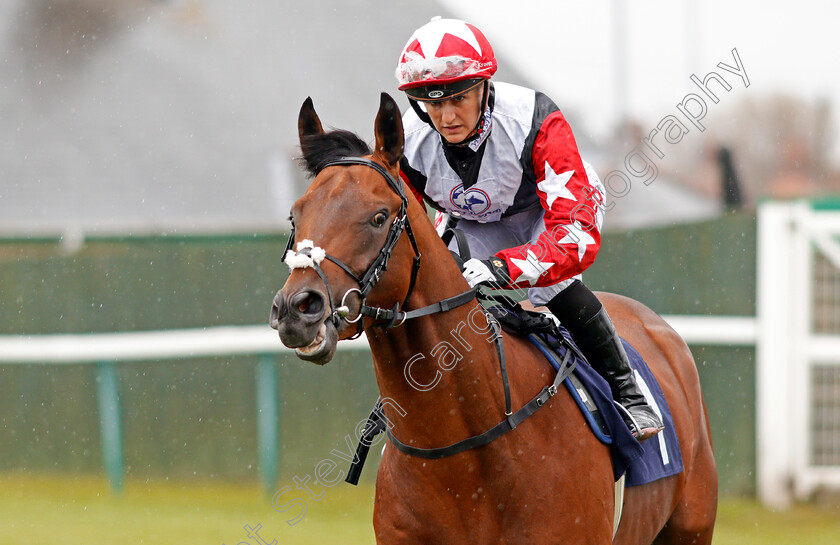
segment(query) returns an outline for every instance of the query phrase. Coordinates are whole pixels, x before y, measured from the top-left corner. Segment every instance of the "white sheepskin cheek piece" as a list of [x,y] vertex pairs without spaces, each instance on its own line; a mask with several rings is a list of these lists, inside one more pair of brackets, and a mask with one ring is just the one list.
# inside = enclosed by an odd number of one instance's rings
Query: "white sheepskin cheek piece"
[[313,261],[311,257],[303,254],[299,254],[292,250],[289,250],[285,256],[284,261],[290,269],[303,268],[310,267],[313,265]]
[[[285,256],[284,261],[290,269],[313,267],[320,264],[326,256],[326,252],[321,248],[314,245],[313,241],[306,239],[297,244],[297,251],[289,250]],[[309,256],[300,252],[305,249],[310,249]]]

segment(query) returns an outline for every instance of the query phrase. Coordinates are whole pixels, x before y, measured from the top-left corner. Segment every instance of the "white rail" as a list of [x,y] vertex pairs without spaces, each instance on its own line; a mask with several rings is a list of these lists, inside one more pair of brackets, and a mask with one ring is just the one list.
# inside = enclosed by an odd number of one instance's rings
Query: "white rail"
[[[0,363],[33,363],[64,364],[109,361],[120,362],[144,360],[155,360],[228,355],[293,353],[281,344],[276,332],[265,326],[221,326],[196,329],[110,333],[0,336]],[[754,345],[756,336],[755,318],[749,317],[704,316],[663,316],[689,344],[716,345]],[[367,339],[363,336],[352,341],[343,341],[338,344],[338,350],[367,349]]]
[[[226,355],[293,353],[282,345],[276,333],[267,326],[226,326],[176,330],[109,333],[42,335],[0,336],[0,363],[41,363],[62,364],[107,361],[127,361],[172,359]],[[367,340],[363,337],[350,341],[344,341],[338,344],[339,349],[367,349]]]

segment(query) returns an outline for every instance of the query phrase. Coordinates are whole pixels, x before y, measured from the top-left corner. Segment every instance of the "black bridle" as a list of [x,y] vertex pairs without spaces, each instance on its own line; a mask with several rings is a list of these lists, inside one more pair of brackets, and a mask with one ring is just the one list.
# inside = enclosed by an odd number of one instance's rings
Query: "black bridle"
[[[415,286],[421,262],[421,254],[407,214],[408,200],[402,183],[395,179],[388,170],[378,163],[364,157],[343,157],[327,163],[324,167],[361,165],[371,168],[380,174],[401,199],[401,204],[391,225],[382,248],[379,253],[363,274],[357,275],[342,261],[328,254],[323,257],[338,266],[360,285],[345,292],[338,307],[334,307],[331,286],[321,267],[316,262],[311,265],[325,284],[331,310],[330,318],[337,329],[342,320],[348,323],[358,323],[356,332],[352,338],[358,337],[363,331],[363,315],[378,320],[386,320],[385,327],[389,328],[401,325],[408,319],[444,311],[460,306],[474,299],[477,289],[471,289],[461,294],[413,311],[402,312],[398,309],[406,306]],[[386,269],[392,253],[403,231],[408,237],[415,255],[414,255],[408,291],[402,303],[397,302],[391,310],[365,305],[366,298],[377,283]],[[352,319],[347,318],[350,311],[345,299],[352,293],[357,293],[362,300],[358,315]],[[290,251],[310,256],[312,248],[303,248],[297,252],[293,250],[295,239],[295,228],[294,222],[284,254],[284,258]]]

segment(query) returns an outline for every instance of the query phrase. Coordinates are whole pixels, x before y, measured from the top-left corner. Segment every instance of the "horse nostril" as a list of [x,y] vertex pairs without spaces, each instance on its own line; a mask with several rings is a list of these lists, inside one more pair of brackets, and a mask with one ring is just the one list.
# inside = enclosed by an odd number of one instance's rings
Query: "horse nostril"
[[285,302],[282,295],[279,291],[274,300],[270,312],[269,326],[274,329],[278,329],[281,317],[286,313],[285,306]]
[[313,316],[320,316],[323,312],[325,304],[324,297],[318,292],[303,291],[292,298],[289,304],[301,314]]

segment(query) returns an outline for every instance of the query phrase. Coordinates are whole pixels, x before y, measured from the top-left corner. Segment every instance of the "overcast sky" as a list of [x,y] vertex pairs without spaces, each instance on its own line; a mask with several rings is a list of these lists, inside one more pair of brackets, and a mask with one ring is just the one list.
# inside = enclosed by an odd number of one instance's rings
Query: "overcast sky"
[[[574,109],[594,137],[603,139],[615,122],[623,100],[630,115],[652,128],[663,116],[676,113],[676,105],[690,92],[699,92],[689,77],[694,74],[701,78],[714,69],[732,85],[732,91],[721,93],[719,107],[736,105],[740,99],[786,92],[812,102],[822,98],[832,101],[834,142],[832,159],[835,166],[840,166],[840,114],[840,40],[836,36],[836,26],[840,18],[840,6],[826,0],[799,0],[795,2],[762,2],[755,0],[646,0],[640,3],[623,0],[525,0],[517,3],[509,0],[441,0],[452,12],[482,28],[497,51],[521,64],[521,69],[564,109]],[[749,89],[738,76],[716,68],[720,61],[734,67],[733,48],[737,50],[750,83]],[[622,25],[616,25],[613,13],[625,12]]]

